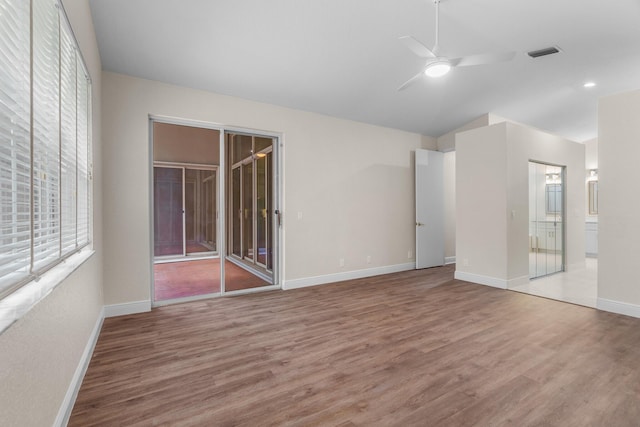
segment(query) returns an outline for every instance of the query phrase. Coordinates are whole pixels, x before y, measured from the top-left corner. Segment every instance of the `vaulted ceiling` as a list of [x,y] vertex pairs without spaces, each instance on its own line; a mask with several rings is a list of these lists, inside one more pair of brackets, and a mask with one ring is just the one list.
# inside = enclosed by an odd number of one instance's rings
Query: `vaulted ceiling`
[[[456,68],[437,80],[425,77],[401,92],[396,89],[426,65],[397,39],[410,34],[431,48],[435,41],[435,7],[432,0],[90,0],[102,62],[105,70],[219,93],[434,136],[441,135],[481,115],[489,112],[581,142],[597,135],[597,99],[602,96],[640,88],[640,0],[442,0],[440,4],[440,54],[455,57],[474,53],[516,51],[515,60],[498,64]],[[525,52],[556,45],[563,52],[533,60]],[[582,85],[589,80],[597,84],[589,90]]]

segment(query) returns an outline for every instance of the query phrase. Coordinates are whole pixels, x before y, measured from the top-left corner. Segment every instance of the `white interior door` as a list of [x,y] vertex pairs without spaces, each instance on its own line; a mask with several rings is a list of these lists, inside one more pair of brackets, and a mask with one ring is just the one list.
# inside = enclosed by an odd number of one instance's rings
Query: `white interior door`
[[416,269],[425,268],[444,265],[444,201],[443,178],[443,153],[435,151],[418,149],[415,153],[416,227]]

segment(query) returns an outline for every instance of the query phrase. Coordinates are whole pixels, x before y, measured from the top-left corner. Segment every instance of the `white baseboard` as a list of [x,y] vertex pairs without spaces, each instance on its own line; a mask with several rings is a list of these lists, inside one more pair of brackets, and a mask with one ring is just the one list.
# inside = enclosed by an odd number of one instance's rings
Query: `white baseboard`
[[72,378],[71,382],[68,388],[53,425],[62,427],[67,426],[74,405],[85,374],[89,365],[94,349],[98,339],[103,322],[105,311],[103,307],[100,312],[80,360]]
[[602,298],[598,298],[596,304],[597,309],[614,313],[640,318],[640,306],[638,305],[621,302]]
[[456,256],[452,256],[450,257],[445,257],[445,265],[452,264],[454,264],[456,261]]
[[528,275],[527,275],[507,280],[506,283],[507,289],[522,285],[527,284],[531,281]]
[[380,275],[406,271],[415,269],[415,263],[407,263],[388,266],[359,270],[344,272],[312,277],[289,280],[285,280],[283,284],[283,289],[287,290],[337,282]]
[[492,277],[479,275],[471,273],[456,271],[454,277],[456,279],[470,282],[502,289],[507,289],[508,281],[504,279],[500,279]]
[[108,305],[104,307],[104,318],[140,313],[147,312],[151,311],[151,301],[145,300],[146,301],[141,301],[119,304]]

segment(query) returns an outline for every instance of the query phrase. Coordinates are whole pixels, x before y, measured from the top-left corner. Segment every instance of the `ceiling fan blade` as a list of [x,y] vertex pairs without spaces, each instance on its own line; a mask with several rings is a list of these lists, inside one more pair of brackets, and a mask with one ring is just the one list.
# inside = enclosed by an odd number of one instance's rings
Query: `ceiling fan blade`
[[436,55],[422,43],[413,37],[411,36],[404,36],[399,38],[400,41],[418,56],[424,58],[436,58]]
[[412,84],[420,78],[424,76],[424,71],[421,71],[421,72],[417,74],[408,80],[402,85],[398,88],[398,91],[400,91],[404,89]]
[[516,56],[516,52],[503,52],[499,53],[491,53],[474,55],[463,57],[451,59],[449,61],[452,66],[471,66],[503,62],[511,60]]

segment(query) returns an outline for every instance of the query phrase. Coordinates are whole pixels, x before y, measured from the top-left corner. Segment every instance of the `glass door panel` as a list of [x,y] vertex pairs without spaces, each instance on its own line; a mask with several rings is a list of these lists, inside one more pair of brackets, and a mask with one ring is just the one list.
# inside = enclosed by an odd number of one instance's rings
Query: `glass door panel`
[[272,151],[266,154],[266,170],[265,174],[266,182],[266,236],[267,234],[266,243],[266,267],[268,271],[273,271],[273,240],[274,236],[273,231],[274,211],[273,206],[273,187],[272,189],[273,181],[273,172]]
[[213,170],[185,169],[185,230],[186,248],[187,254],[196,254],[201,255],[205,253],[212,253],[215,249],[214,239],[206,237],[208,227],[210,234],[214,229],[214,217],[212,214],[215,210],[215,194],[211,185],[206,183],[213,180],[215,172]]
[[232,172],[231,194],[232,204],[231,216],[232,230],[232,253],[241,258],[242,250],[241,244],[242,240],[242,218],[241,195],[241,167],[235,167]]
[[226,135],[227,159],[230,167],[227,197],[230,207],[228,211],[227,239],[229,243],[225,263],[225,291],[234,291],[273,285],[273,205],[273,165],[272,154],[274,138],[252,135],[239,135],[230,133]]
[[216,203],[217,199],[217,186],[216,171],[203,171],[202,181],[202,185],[201,189],[202,193],[200,197],[202,201],[201,212],[203,224],[202,225],[202,239],[204,243],[214,251],[217,251],[217,235],[216,231],[217,225],[217,207]]
[[178,168],[154,167],[154,256],[167,256],[184,255],[183,226],[183,213],[182,209],[183,199],[183,190],[182,180],[183,170]]
[[266,243],[268,239],[266,223],[268,218],[266,200],[267,196],[266,163],[267,163],[266,156],[261,156],[256,161],[256,219],[256,236],[257,240],[256,245],[256,255],[257,257],[256,262],[266,267],[267,249]]
[[254,258],[254,238],[253,233],[254,229],[253,192],[253,163],[248,163],[242,166],[243,171],[242,182],[243,195],[242,199],[243,205],[243,240],[243,258],[253,260]]

